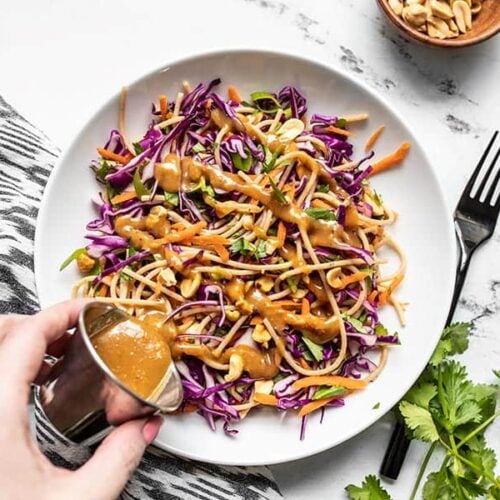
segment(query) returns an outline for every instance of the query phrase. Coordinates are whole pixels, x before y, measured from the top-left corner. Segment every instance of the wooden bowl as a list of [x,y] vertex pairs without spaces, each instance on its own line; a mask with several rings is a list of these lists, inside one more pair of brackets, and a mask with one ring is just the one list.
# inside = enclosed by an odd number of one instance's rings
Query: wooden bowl
[[472,25],[472,29],[466,33],[450,39],[437,39],[415,29],[408,24],[391,9],[387,0],[377,0],[380,7],[391,23],[410,37],[425,44],[441,47],[456,48],[474,45],[484,41],[496,35],[500,30],[500,0],[484,0],[482,3],[482,9],[477,15],[473,17]]

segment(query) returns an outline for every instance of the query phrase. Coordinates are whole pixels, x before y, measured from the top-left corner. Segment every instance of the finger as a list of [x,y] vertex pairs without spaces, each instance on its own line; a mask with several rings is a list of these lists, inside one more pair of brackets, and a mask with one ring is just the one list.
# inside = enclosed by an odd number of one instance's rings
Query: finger
[[146,420],[142,419],[128,422],[115,429],[103,442],[90,460],[75,473],[77,477],[80,491],[84,492],[83,498],[101,499],[116,498],[125,486],[130,476],[138,465],[147,445],[151,443],[157,435],[163,421],[163,417],[155,416]]
[[29,392],[30,383],[34,380],[40,368],[47,345],[53,342],[63,335],[67,329],[73,326],[76,322],[78,315],[87,300],[73,300],[58,304],[20,322],[7,335],[0,347],[0,366],[2,366],[3,376],[0,383],[10,391],[17,402],[19,397],[26,399]]
[[28,316],[16,314],[10,314],[8,315],[0,315],[0,341],[18,324],[24,320]]

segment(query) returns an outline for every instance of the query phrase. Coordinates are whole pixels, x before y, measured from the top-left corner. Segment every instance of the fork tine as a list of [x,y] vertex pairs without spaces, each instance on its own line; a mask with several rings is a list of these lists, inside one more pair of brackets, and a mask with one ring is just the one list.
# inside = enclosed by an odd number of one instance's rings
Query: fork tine
[[476,199],[480,199],[487,183],[493,171],[500,154],[500,148],[499,148],[495,155],[482,180],[479,186],[475,197]]
[[[500,181],[500,167],[497,172],[494,180],[490,187],[490,189],[484,201],[485,203],[489,205],[493,203],[493,197],[497,187]],[[500,195],[499,193],[498,198],[498,199],[493,208],[497,210],[497,211],[500,210]],[[495,158],[495,162],[498,157],[499,157],[500,153],[500,149]]]
[[484,163],[497,137],[499,132],[495,130],[495,132],[487,147],[479,161],[476,167],[463,192],[463,196],[464,195],[468,197],[472,197],[471,194],[475,183],[481,170]]

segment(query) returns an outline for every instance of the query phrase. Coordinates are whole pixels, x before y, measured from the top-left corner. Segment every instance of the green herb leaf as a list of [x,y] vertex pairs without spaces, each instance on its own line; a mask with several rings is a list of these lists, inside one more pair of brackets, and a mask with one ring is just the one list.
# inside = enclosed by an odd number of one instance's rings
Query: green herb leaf
[[241,237],[233,243],[230,247],[230,251],[233,253],[239,253],[243,255],[248,255],[252,254],[257,250],[254,244],[248,241]]
[[200,192],[207,195],[211,197],[215,197],[215,192],[212,186],[211,185],[206,183],[206,179],[202,176],[198,184],[192,188],[189,192],[190,195],[196,193],[200,193]]
[[302,340],[314,358],[315,360],[319,362],[323,360],[323,348],[322,346],[317,344],[309,339],[303,335]]
[[267,257],[267,244],[265,240],[259,240],[256,246],[255,253],[254,251],[254,256],[256,259],[260,259],[265,257],[266,255]]
[[468,337],[471,327],[471,323],[456,323],[451,325],[444,330],[440,340],[429,363],[433,366],[439,365],[446,357],[463,353],[468,347]]
[[89,277],[90,275],[95,276],[100,275],[102,271],[102,267],[98,259],[96,261],[93,267],[89,273],[88,272]]
[[275,168],[276,161],[280,153],[280,149],[279,148],[273,153],[267,148],[265,149],[265,153],[266,155],[265,160],[262,165],[262,172],[267,173],[271,171]]
[[360,333],[366,334],[368,332],[368,328],[364,326],[362,322],[359,320],[353,317],[346,314],[342,314],[342,318],[346,321],[347,321]]
[[139,142],[133,142],[132,145],[134,149],[136,155],[138,155],[145,151],[144,150],[144,149]]
[[352,484],[348,485],[345,489],[347,492],[350,500],[391,500],[391,498],[387,491],[381,486],[380,480],[373,475],[367,475],[361,486],[356,486]]
[[380,402],[378,402],[374,404],[372,408],[374,410],[376,410],[380,408]]
[[269,180],[274,194],[278,201],[283,204],[287,204],[288,200],[285,194],[278,187],[273,180],[269,177]]
[[141,176],[144,166],[139,166],[136,170],[133,177],[133,181],[134,189],[140,199],[141,196],[147,196],[151,194],[151,191],[147,188],[145,186],[142,181]]
[[328,398],[333,396],[342,395],[349,392],[344,387],[338,386],[320,386],[312,396],[312,400],[316,400]]
[[495,376],[500,379],[500,370],[492,370]]
[[329,193],[330,189],[328,185],[326,184],[318,184],[316,189],[318,192],[325,193]]
[[201,143],[196,143],[192,148],[192,152],[197,153],[203,152],[207,150],[206,149]]
[[375,333],[378,337],[382,337],[390,335],[386,327],[382,324],[378,324],[375,328]]
[[61,271],[65,269],[71,262],[77,259],[80,255],[85,254],[86,254],[86,249],[84,248],[79,248],[72,252],[71,254],[68,258],[64,260],[62,264],[60,266],[59,271]]
[[[277,112],[282,107],[278,101],[273,95],[268,92],[264,91],[256,91],[252,93],[251,92],[250,96],[255,106],[259,110],[269,114],[273,114]],[[263,107],[262,104],[266,101],[270,101],[271,106],[267,106]]]
[[291,276],[286,279],[287,284],[290,289],[292,293],[296,293],[298,289],[298,283],[299,279],[295,276]]
[[111,202],[111,201],[117,194],[117,189],[112,186],[110,182],[106,182],[106,192],[108,200]]
[[336,217],[333,211],[329,209],[325,208],[307,208],[305,211],[306,214],[315,219],[320,219],[325,220],[332,221],[336,220]]
[[448,475],[446,471],[431,473],[428,477],[423,489],[423,499],[426,500],[434,499],[447,500],[454,500],[458,497],[455,496],[455,490],[449,480]]
[[108,173],[110,169],[110,167],[107,161],[105,160],[100,160],[100,166],[95,172],[96,177],[101,181],[105,181],[105,178]]
[[347,124],[347,120],[344,118],[338,118],[335,123],[335,127],[340,128],[345,128]]
[[234,167],[238,170],[245,172],[249,172],[249,171],[251,167],[253,158],[247,151],[247,156],[246,158],[242,158],[239,154],[235,153],[231,153],[231,157]]
[[166,202],[175,207],[177,207],[179,204],[179,197],[178,193],[176,193],[164,192],[164,198]]
[[404,400],[410,403],[415,404],[425,409],[429,409],[429,405],[431,400],[437,395],[437,386],[429,382],[423,382],[413,386],[410,390],[405,396]]
[[409,401],[402,401],[399,405],[399,409],[404,418],[406,426],[413,431],[416,438],[424,441],[433,442],[439,440],[439,434],[431,414],[429,410],[408,402]]

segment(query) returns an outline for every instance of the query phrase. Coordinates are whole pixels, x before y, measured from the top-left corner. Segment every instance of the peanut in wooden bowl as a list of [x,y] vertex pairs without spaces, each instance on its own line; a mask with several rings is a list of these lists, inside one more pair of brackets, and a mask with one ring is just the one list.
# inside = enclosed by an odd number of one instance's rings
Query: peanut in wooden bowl
[[481,11],[473,17],[471,30],[455,38],[443,39],[437,39],[417,30],[408,24],[391,9],[388,0],[377,0],[380,7],[390,22],[397,28],[413,39],[425,44],[438,47],[455,48],[470,46],[480,43],[496,35],[500,30],[500,0],[483,0]]

